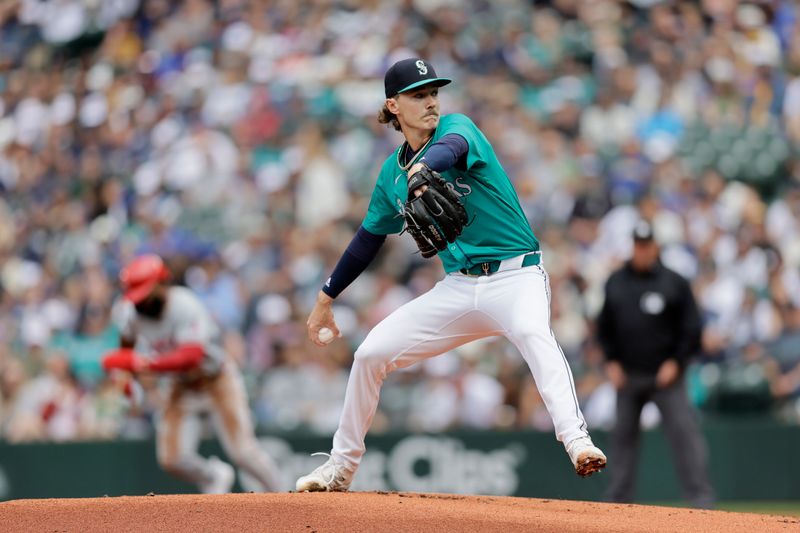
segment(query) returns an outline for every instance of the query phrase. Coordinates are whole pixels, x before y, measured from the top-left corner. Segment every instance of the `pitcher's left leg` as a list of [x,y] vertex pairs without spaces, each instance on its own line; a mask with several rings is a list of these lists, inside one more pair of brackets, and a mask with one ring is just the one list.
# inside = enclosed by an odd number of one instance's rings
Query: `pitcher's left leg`
[[586,422],[580,408],[574,384],[573,376],[567,360],[556,340],[550,324],[550,288],[546,271],[539,265],[503,273],[488,278],[478,304],[480,309],[497,321],[504,330],[504,334],[519,350],[531,370],[539,392],[553,421],[557,438],[563,443],[579,475],[585,476],[605,467],[606,457],[590,440]]

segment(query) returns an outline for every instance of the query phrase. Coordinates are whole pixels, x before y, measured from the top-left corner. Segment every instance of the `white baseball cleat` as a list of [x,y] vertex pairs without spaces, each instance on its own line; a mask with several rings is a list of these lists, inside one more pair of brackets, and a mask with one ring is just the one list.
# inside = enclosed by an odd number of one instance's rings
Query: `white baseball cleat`
[[582,477],[587,477],[605,468],[607,459],[603,452],[597,447],[593,443],[589,436],[574,439],[565,445],[566,450],[575,468],[576,473]]
[[210,456],[208,461],[212,476],[211,480],[205,483],[200,483],[200,489],[203,494],[222,494],[229,493],[235,481],[235,469],[229,464],[224,462],[215,456]]
[[335,461],[333,457],[325,453],[319,452],[311,455],[324,455],[328,456],[328,460],[309,474],[298,479],[296,483],[296,492],[302,492],[333,491],[346,491],[349,489],[354,473]]

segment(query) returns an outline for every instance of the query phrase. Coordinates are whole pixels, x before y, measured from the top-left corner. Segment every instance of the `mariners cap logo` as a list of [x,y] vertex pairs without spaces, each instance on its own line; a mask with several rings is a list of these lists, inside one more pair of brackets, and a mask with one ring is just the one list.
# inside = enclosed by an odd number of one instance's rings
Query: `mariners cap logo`
[[386,99],[401,93],[427,85],[433,85],[440,87],[448,84],[452,81],[447,78],[438,77],[433,66],[428,62],[420,58],[409,58],[397,62],[387,70],[384,81]]

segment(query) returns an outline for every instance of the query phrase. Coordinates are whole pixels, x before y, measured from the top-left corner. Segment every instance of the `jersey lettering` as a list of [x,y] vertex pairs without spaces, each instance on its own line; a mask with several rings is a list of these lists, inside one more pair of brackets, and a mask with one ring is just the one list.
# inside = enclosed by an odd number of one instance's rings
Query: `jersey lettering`
[[456,189],[453,183],[447,182],[446,185],[451,191],[459,197],[459,198],[463,196],[463,194],[457,190]]
[[173,350],[176,346],[176,345],[173,339],[157,339],[152,342],[152,347],[154,351],[158,354],[162,354],[169,351]]
[[454,180],[457,186],[465,192],[459,194],[462,196],[467,196],[472,193],[472,187],[468,184],[463,181],[464,179],[461,175]]
[[455,184],[447,181],[446,185],[450,190],[460,198],[468,195],[472,193],[472,187],[463,181],[463,177],[460,176],[455,179]]

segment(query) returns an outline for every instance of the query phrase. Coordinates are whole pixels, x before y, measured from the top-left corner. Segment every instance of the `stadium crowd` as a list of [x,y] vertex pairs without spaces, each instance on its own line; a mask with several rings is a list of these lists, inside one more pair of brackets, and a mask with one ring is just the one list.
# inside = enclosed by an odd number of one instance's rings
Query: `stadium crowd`
[[[151,398],[133,409],[101,369],[100,356],[119,342],[112,314],[119,266],[145,250],[163,255],[177,280],[197,292],[225,330],[225,346],[244,369],[257,423],[264,431],[304,429],[329,434],[337,424],[352,352],[371,327],[398,305],[429,289],[443,273],[437,260],[421,260],[408,236],[391,237],[368,272],[337,299],[336,317],[345,337],[320,350],[307,341],[304,322],[318,290],[360,222],[380,164],[401,140],[398,133],[377,123],[385,68],[400,57],[423,56],[456,82],[442,93],[443,112],[466,112],[486,132],[513,181],[543,249],[553,288],[552,325],[572,366],[586,416],[593,427],[610,427],[614,400],[593,331],[606,277],[630,252],[630,231],[639,215],[653,221],[665,263],[691,279],[705,319],[702,351],[689,373],[692,400],[708,413],[747,412],[800,424],[800,16],[794,1],[685,1],[273,0],[114,0],[11,0],[0,5],[0,438],[15,441],[132,437],[150,434]],[[472,344],[398,373],[387,382],[373,429],[549,428],[550,421],[520,355],[502,339]],[[648,412],[645,423],[656,423],[658,413]]]

